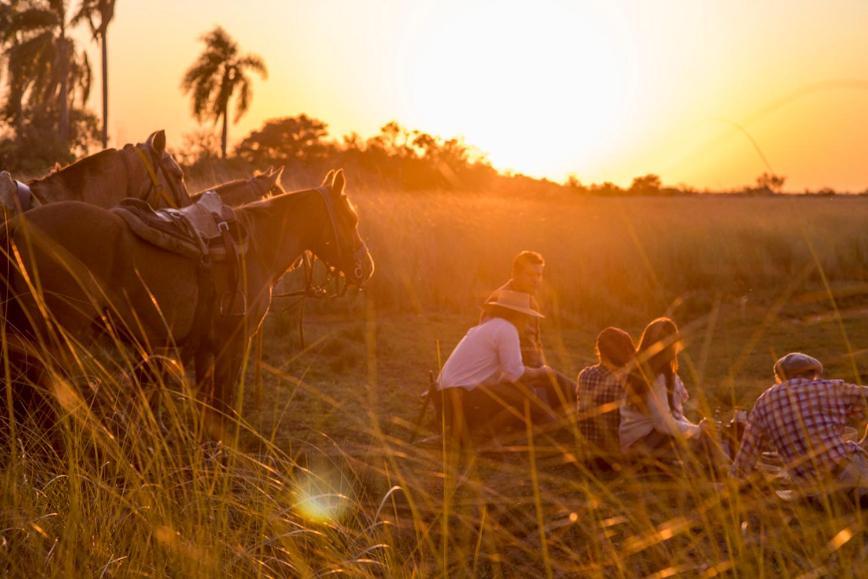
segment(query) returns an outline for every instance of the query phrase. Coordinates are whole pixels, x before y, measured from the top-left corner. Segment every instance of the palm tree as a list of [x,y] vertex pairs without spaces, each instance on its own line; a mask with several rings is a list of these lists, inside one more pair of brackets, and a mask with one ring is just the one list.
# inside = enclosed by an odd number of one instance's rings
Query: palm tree
[[[93,39],[98,41],[101,47],[102,99],[102,133],[101,137],[103,149],[108,147],[108,135],[107,131],[108,119],[108,83],[107,52],[107,33],[108,27],[114,16],[115,0],[82,0],[79,10],[72,19],[72,24],[77,24],[83,20],[87,21],[93,35]],[[97,24],[96,20],[97,16],[99,20]]]
[[12,121],[19,133],[23,124],[25,101],[37,115],[53,110],[58,113],[59,135],[63,143],[68,143],[70,135],[70,109],[75,105],[75,96],[79,95],[82,108],[90,92],[91,70],[86,53],[77,51],[74,41],[67,36],[66,0],[42,0],[29,2],[13,2],[11,12],[7,17],[9,25],[1,31],[0,41],[9,45],[7,53],[8,98],[2,114]]
[[227,145],[229,101],[237,91],[237,105],[234,118],[236,124],[247,111],[252,97],[251,80],[247,75],[248,71],[257,72],[263,79],[267,78],[267,69],[261,57],[252,54],[240,55],[238,44],[219,26],[202,37],[206,49],[186,72],[181,84],[183,92],[192,94],[194,115],[200,121],[204,118],[211,118],[215,123],[222,118],[221,157],[226,158]]

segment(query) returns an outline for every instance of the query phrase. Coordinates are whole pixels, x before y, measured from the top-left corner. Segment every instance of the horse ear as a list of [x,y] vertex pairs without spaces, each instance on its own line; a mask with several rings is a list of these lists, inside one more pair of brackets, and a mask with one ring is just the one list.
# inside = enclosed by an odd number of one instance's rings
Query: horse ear
[[331,188],[332,183],[334,178],[334,170],[330,170],[326,175],[321,185],[322,187],[326,187]]
[[267,185],[269,192],[279,182],[280,176],[280,172],[274,171],[273,169],[269,169],[269,171],[262,176],[266,179],[268,185]]
[[63,169],[60,163],[59,162],[55,162],[52,168],[52,172],[57,172]]
[[166,136],[164,130],[159,130],[152,133],[148,138],[146,142],[154,151],[161,154],[165,152],[166,146]]
[[346,180],[342,169],[339,169],[335,174],[333,183],[332,184],[332,194],[335,196],[339,196],[343,194],[346,182]]
[[285,169],[285,165],[281,166],[275,170],[276,182],[280,184]]

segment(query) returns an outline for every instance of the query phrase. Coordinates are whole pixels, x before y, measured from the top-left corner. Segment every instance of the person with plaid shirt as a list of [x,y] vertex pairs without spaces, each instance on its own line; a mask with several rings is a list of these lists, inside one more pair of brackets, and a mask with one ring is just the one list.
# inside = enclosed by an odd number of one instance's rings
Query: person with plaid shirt
[[608,454],[619,453],[619,445],[620,408],[625,396],[624,383],[628,376],[635,359],[635,347],[631,336],[625,331],[618,328],[608,327],[597,336],[595,347],[598,363],[583,369],[578,375],[576,391],[579,430],[593,449]]
[[864,416],[868,399],[868,386],[849,384],[841,380],[822,379],[823,365],[815,358],[799,353],[790,353],[777,361],[774,368],[776,383],[758,398],[748,418],[748,424],[739,450],[731,469],[731,475],[737,478],[744,478],[752,472],[763,448],[768,445],[776,450],[795,479],[803,481],[817,481],[823,479],[836,478],[845,486],[868,491],[868,463],[865,452],[856,441],[845,441],[842,434],[849,422]]

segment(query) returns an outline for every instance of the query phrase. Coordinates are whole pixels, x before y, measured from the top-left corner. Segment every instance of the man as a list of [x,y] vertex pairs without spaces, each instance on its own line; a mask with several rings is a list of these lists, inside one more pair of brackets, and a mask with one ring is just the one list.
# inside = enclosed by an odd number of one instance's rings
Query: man
[[619,438],[620,408],[625,396],[625,382],[635,361],[635,346],[629,333],[618,328],[608,327],[597,336],[595,346],[597,364],[584,368],[578,375],[576,393],[578,410],[579,430],[593,449],[607,455],[617,455],[620,451]]
[[844,440],[842,434],[850,421],[864,416],[868,394],[868,387],[822,378],[823,366],[817,359],[802,353],[790,353],[778,360],[774,366],[776,383],[759,397],[750,414],[742,443],[731,469],[731,475],[740,478],[747,476],[754,468],[763,446],[767,444],[779,453],[793,478],[802,482],[836,481],[844,487],[859,490],[861,495],[868,491],[868,457],[858,443]]
[[[542,284],[545,262],[542,256],[537,252],[525,250],[519,253],[513,260],[511,278],[490,296],[487,302],[500,291],[507,290],[529,294],[531,307],[537,311],[541,311],[535,295]],[[521,355],[523,364],[530,368],[539,368],[546,365],[540,335],[540,317],[531,320],[520,334]],[[544,386],[548,403],[555,409],[561,408],[565,410],[575,406],[575,382],[558,372],[552,370],[549,374],[549,381]],[[484,321],[487,315],[484,310],[480,321]]]
[[530,294],[508,290],[500,290],[494,294],[484,306],[485,312],[484,320],[469,330],[452,352],[443,367],[438,378],[438,390],[461,393],[463,410],[472,431],[485,426],[498,415],[517,418],[524,416],[525,402],[529,403],[532,416],[537,417],[546,414],[546,409],[535,396],[535,389],[549,381],[552,370],[545,365],[534,368],[526,366],[522,361],[520,346],[520,333],[535,320],[542,318],[541,314],[531,307]]

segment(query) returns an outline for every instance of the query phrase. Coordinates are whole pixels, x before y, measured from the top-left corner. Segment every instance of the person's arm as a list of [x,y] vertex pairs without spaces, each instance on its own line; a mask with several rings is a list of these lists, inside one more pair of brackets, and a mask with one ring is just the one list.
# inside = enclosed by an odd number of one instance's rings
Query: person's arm
[[552,371],[548,366],[533,368],[523,364],[518,331],[510,324],[499,330],[496,337],[497,343],[498,357],[502,374],[505,379],[511,382],[530,381],[548,376]]
[[680,435],[690,439],[699,435],[701,430],[699,426],[682,417],[677,419],[673,415],[673,410],[669,405],[664,377],[658,377],[647,394],[647,405],[654,429],[662,433],[675,436]]
[[868,406],[868,386],[844,383],[842,382],[837,389],[837,396],[847,404],[849,418],[854,420],[865,417]]
[[730,470],[730,476],[737,478],[744,478],[754,470],[757,461],[764,444],[764,436],[762,428],[759,426],[753,412],[752,412],[740,446]]
[[500,370],[503,377],[510,382],[517,382],[524,377],[528,370],[522,361],[519,335],[517,329],[509,323],[504,323],[498,330],[495,335],[495,339]]

